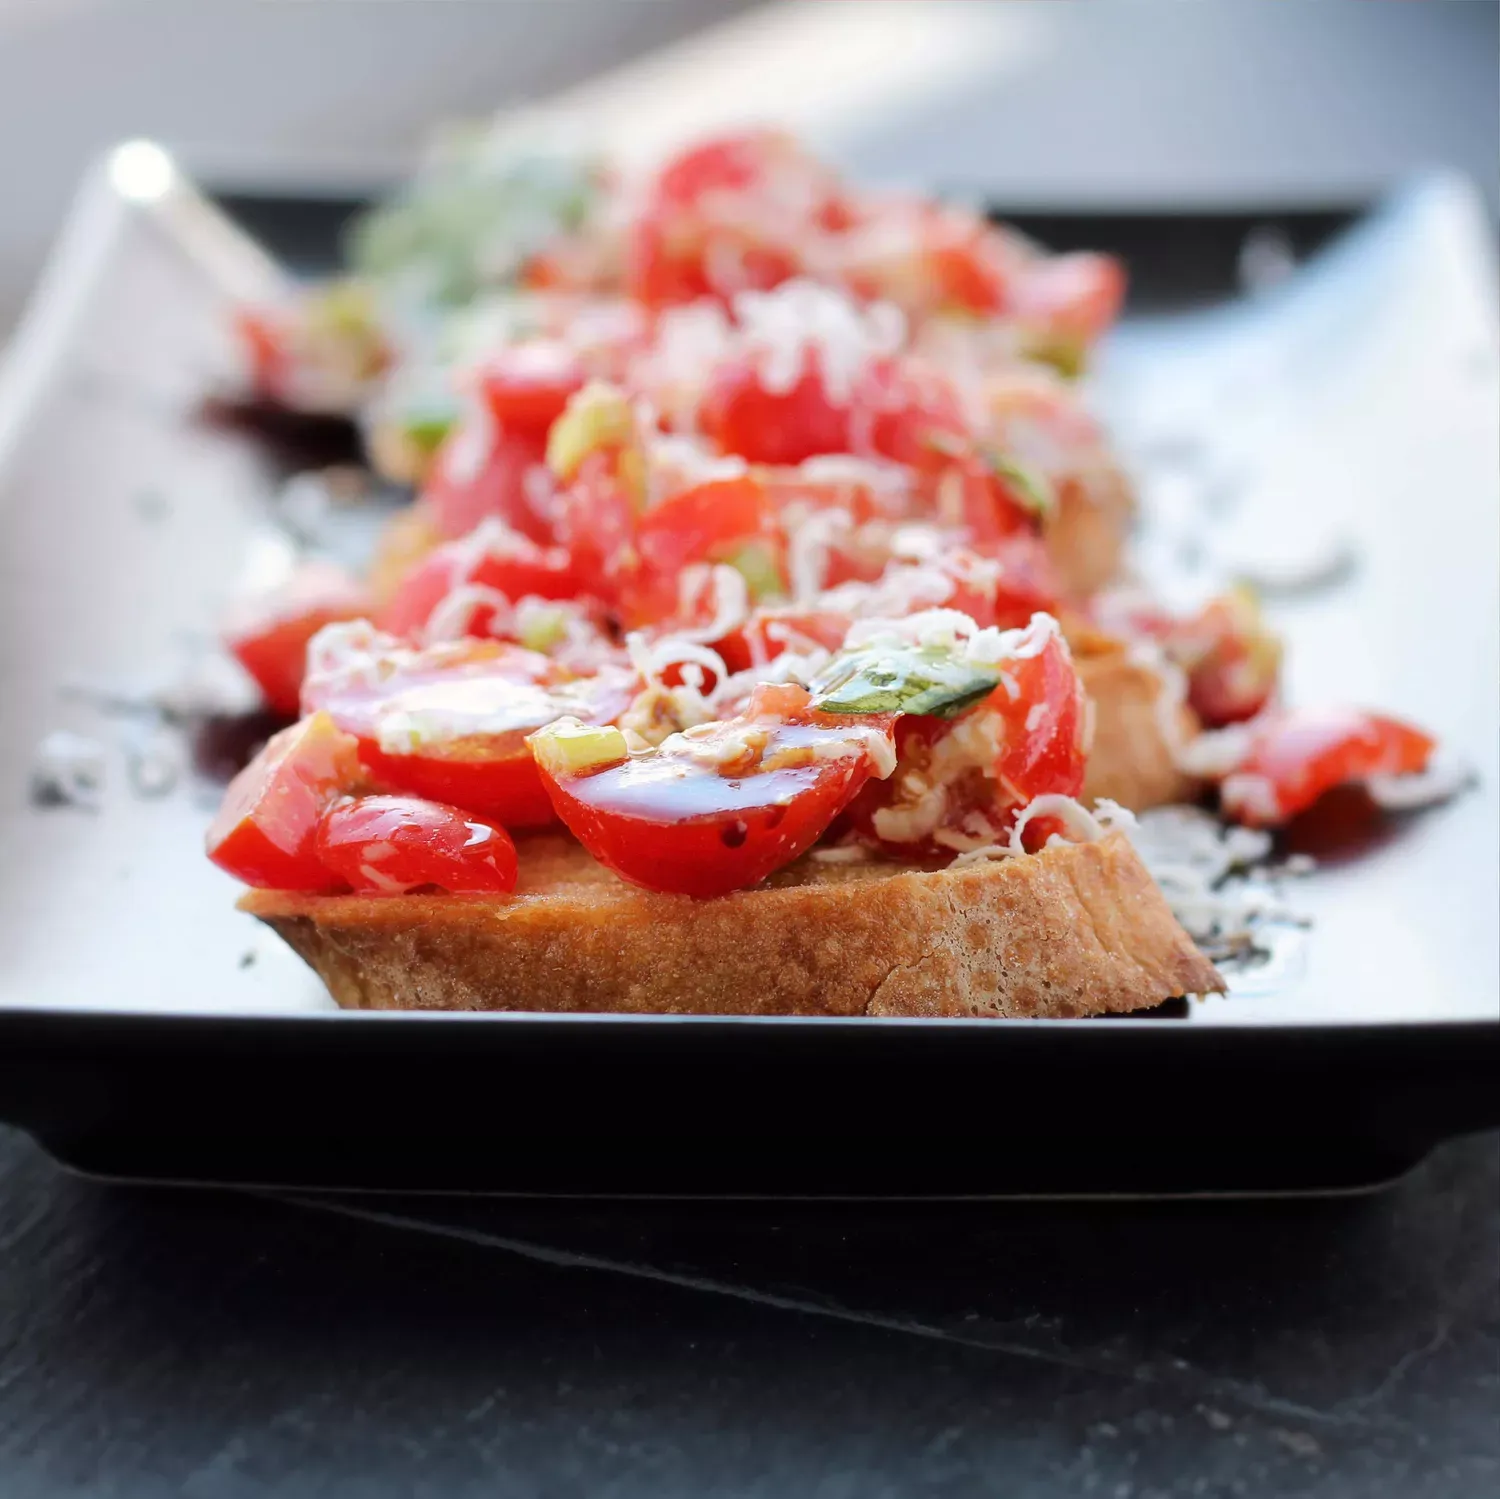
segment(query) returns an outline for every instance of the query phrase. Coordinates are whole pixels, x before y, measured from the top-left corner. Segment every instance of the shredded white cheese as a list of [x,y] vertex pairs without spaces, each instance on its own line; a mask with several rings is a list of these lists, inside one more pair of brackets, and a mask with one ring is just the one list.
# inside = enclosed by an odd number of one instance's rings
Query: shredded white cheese
[[484,610],[491,611],[496,617],[505,618],[511,611],[511,602],[505,594],[491,587],[469,583],[464,583],[449,592],[434,609],[423,628],[423,640],[428,643],[446,642],[461,639],[473,633],[476,621]]
[[1455,754],[1440,749],[1433,754],[1426,770],[1408,774],[1371,776],[1365,783],[1369,796],[1383,810],[1397,812],[1420,810],[1448,800],[1475,783],[1478,774],[1473,766]]
[[906,319],[894,304],[878,302],[863,307],[839,290],[797,278],[769,292],[741,292],[733,303],[742,345],[761,354],[760,379],[766,391],[777,394],[788,394],[803,375],[808,354],[816,351],[825,392],[835,405],[849,405],[855,381],[872,359],[897,352],[906,342]]

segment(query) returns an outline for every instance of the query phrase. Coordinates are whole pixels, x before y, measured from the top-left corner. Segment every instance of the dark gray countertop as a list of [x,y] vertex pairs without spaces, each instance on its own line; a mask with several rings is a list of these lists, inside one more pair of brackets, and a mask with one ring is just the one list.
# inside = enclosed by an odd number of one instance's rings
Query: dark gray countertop
[[0,1468],[5,1496],[438,1495],[843,1496],[1095,1493],[1117,1499],[1164,1495],[1476,1496],[1500,1482],[1500,1138],[1459,1141],[1382,1195],[1325,1201],[965,1205],[921,1209],[860,1206],[615,1207],[484,1202],[424,1208],[439,1233],[401,1226],[401,1205],[363,1198],[343,1212],[222,1193],[108,1188],[61,1176],[25,1139],[0,1136]]

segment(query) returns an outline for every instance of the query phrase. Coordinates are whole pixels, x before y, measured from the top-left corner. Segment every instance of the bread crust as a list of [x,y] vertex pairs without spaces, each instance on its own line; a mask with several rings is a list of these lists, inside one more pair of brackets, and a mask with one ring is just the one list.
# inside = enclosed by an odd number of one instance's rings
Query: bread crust
[[[1074,657],[1085,691],[1093,706],[1093,738],[1088,757],[1082,798],[1087,805],[1106,797],[1135,812],[1170,803],[1193,801],[1201,794],[1202,784],[1180,770],[1165,735],[1158,701],[1165,688],[1161,676],[1148,665],[1132,659],[1119,642],[1098,645],[1074,641]],[[1187,743],[1200,729],[1196,715],[1185,705],[1178,710],[1178,744]]]
[[501,1010],[748,1015],[1055,1017],[1130,1012],[1178,995],[1221,991],[1222,979],[1182,930],[1127,840],[1115,833],[1094,844],[1055,845],[1037,855],[927,871],[882,863],[836,864],[804,859],[756,889],[705,902],[638,890],[597,865],[578,845],[548,835],[522,841],[522,883],[514,897],[307,895],[252,890],[240,905],[272,927],[321,975],[339,1005],[354,1009]]
[[1118,575],[1135,509],[1135,498],[1128,478],[1116,464],[1102,458],[1081,474],[1064,478],[1056,484],[1056,505],[1044,525],[1044,539],[1064,596],[1081,600],[1099,589]]

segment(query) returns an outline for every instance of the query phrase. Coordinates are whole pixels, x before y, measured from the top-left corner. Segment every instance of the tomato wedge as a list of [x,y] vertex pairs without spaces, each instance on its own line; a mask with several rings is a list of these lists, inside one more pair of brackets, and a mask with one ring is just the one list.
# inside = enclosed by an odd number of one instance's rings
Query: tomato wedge
[[1221,807],[1226,815],[1249,826],[1278,826],[1311,806],[1325,793],[1338,786],[1380,775],[1412,774],[1425,770],[1436,744],[1429,735],[1394,718],[1347,708],[1276,711],[1250,728],[1251,736],[1245,756],[1220,787]]
[[808,693],[795,687],[758,689],[744,715],[673,736],[658,750],[625,758],[622,739],[612,756],[606,743],[603,766],[579,773],[552,748],[545,732],[533,741],[546,785],[560,818],[594,856],[627,880],[651,890],[707,898],[755,885],[808,849],[866,783],[872,771],[871,739],[890,741],[890,720],[840,718],[807,711]]
[[242,602],[232,613],[225,627],[225,643],[257,684],[272,711],[286,718],[297,717],[308,642],[327,624],[361,618],[371,612],[368,593],[342,569],[324,562],[304,563],[284,585],[270,594]]
[[315,844],[319,820],[326,807],[340,795],[360,789],[364,781],[355,738],[341,731],[327,714],[316,713],[275,735],[233,781],[206,838],[207,854],[219,867],[247,884],[264,888],[317,892],[343,888],[342,879],[318,860]]
[[371,630],[346,645],[320,636],[303,690],[304,708],[326,710],[340,727],[357,738],[360,759],[381,786],[447,803],[514,828],[545,826],[555,819],[526,742],[527,734],[567,714],[592,723],[610,723],[626,710],[640,685],[634,671],[607,663],[594,675],[578,678],[545,656],[505,642],[468,639],[413,649]]
[[324,813],[316,831],[316,853],[322,864],[356,892],[394,894],[430,887],[457,894],[508,893],[514,889],[517,877],[516,847],[505,829],[451,806],[414,797],[378,795],[337,801]]

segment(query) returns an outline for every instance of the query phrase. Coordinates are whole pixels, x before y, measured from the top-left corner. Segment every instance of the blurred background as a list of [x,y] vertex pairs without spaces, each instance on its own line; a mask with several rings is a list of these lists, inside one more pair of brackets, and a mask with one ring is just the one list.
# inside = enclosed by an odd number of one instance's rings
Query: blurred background
[[1330,0],[1290,6],[1254,0],[841,0],[366,0],[0,0],[0,336],[12,324],[85,164],[113,140],[156,137],[216,185],[349,190],[388,180],[410,161],[433,123],[565,93],[611,144],[638,151],[726,118],[781,117],[864,176],[919,181],[1022,206],[1351,200],[1412,172],[1441,164],[1465,172],[1500,207],[1494,148],[1500,125],[1500,8],[1493,0]]

